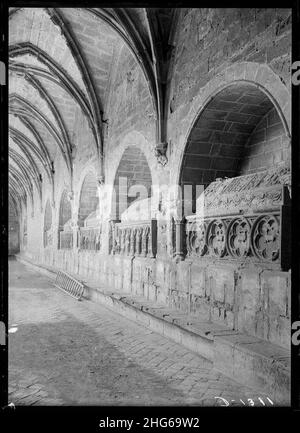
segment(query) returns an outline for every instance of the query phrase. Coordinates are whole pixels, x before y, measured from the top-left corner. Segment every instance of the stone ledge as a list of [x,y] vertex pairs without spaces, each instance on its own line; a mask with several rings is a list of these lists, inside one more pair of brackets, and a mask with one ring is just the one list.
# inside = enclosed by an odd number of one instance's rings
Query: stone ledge
[[55,279],[56,278],[57,270],[49,266],[46,266],[41,264],[37,265],[32,262],[26,257],[22,255],[18,254],[16,256],[15,254],[16,261],[17,260],[34,270],[44,275],[45,275],[51,279]]
[[[240,383],[269,394],[271,399],[282,405],[288,406],[290,402],[290,354],[288,350],[253,336],[234,331],[212,322],[203,321],[198,317],[192,316],[177,310],[171,309],[164,305],[146,300],[139,296],[135,296],[129,293],[112,291],[103,287],[99,287],[97,283],[79,275],[70,274],[85,284],[84,297],[89,300],[100,303],[131,320],[151,329],[156,332],[169,338],[201,356],[211,361],[216,369]],[[57,271],[52,267],[33,264],[29,259],[19,256],[15,256],[18,260],[53,279],[55,278]]]
[[248,385],[268,393],[271,399],[281,404],[286,406],[290,404],[290,355],[288,350],[248,335],[238,333],[230,335],[214,335],[214,367],[223,373],[236,380],[240,381],[241,376],[244,385]]

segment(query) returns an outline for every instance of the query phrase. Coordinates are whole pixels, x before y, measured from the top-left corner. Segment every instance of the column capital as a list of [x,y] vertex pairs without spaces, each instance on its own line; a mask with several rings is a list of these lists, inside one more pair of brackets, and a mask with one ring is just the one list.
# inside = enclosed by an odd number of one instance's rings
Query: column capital
[[178,217],[174,217],[174,223],[176,226],[179,225],[183,225],[187,222],[186,221],[185,217],[179,218],[181,217],[176,216]]
[[185,226],[185,218],[176,218],[175,220],[174,218],[175,230],[175,257],[176,261],[180,261],[184,259],[184,246]]

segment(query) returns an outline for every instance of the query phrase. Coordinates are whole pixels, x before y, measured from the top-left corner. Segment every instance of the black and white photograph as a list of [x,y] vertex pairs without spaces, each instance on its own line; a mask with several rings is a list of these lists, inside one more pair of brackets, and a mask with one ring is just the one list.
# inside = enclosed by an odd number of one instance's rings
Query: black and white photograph
[[[292,95],[300,81],[300,60],[292,56],[293,3],[264,8],[204,7],[147,7],[101,4],[66,7],[63,3],[22,5],[8,8],[7,121],[7,209],[7,252],[2,253],[7,269],[8,406],[17,411],[20,406],[102,406],[98,429],[133,430],[134,419],[118,418],[118,407],[175,407],[173,418],[158,418],[158,427],[197,427],[197,414],[190,418],[175,417],[179,407],[214,408],[216,415],[220,407],[291,408],[291,354],[292,310],[296,308],[292,268],[296,258],[291,252],[295,237],[292,233],[293,206],[292,147]],[[115,407],[115,419],[106,416],[105,407]]]

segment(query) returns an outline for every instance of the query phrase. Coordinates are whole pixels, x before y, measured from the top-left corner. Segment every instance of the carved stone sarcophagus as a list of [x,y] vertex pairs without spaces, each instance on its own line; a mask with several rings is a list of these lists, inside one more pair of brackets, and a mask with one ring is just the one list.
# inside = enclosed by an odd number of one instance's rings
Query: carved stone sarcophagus
[[113,244],[112,253],[132,256],[149,257],[155,257],[157,250],[157,220],[151,218],[151,198],[140,200],[133,203],[121,216],[121,222],[115,222],[113,230]]
[[275,169],[223,180],[217,180],[210,184],[197,200],[197,209],[195,215],[186,217],[186,245],[188,257],[211,257],[223,260],[231,260],[257,263],[288,271],[290,263],[290,172],[286,167],[279,170]]
[[115,254],[122,254],[131,256],[152,257],[156,257],[157,245],[157,221],[153,219],[151,220],[143,221],[119,222],[114,224],[114,243],[112,252]]

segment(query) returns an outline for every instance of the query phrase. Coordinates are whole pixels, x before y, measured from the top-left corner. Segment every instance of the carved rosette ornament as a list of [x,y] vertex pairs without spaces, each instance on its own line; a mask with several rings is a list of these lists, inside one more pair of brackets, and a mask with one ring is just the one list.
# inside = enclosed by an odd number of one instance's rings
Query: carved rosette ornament
[[201,256],[205,255],[207,251],[206,234],[206,225],[204,222],[200,222],[194,221],[190,226],[188,230],[187,248],[189,255],[197,255]]
[[250,244],[250,236],[251,228],[249,222],[244,218],[237,218],[230,222],[227,231],[227,248],[230,255],[236,258],[241,258],[245,257],[249,254]]
[[207,244],[211,255],[218,257],[223,257],[226,253],[226,227],[224,221],[219,219],[217,220],[213,220],[210,224],[208,228],[207,239]]
[[253,225],[251,240],[252,238],[252,248],[256,256],[262,260],[275,261],[279,258],[280,246],[280,231],[279,222],[275,215],[265,215],[257,218]]

